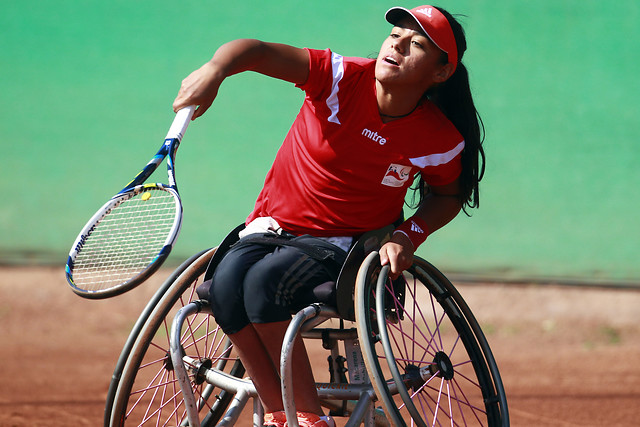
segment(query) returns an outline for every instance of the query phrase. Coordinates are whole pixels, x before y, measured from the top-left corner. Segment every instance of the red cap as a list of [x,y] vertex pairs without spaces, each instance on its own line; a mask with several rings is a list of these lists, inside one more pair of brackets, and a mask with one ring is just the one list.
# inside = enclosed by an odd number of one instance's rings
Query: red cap
[[435,7],[428,5],[416,7],[410,10],[402,7],[395,7],[388,10],[385,16],[388,22],[395,25],[403,18],[409,15],[418,23],[424,32],[438,48],[447,53],[448,61],[456,68],[458,60],[456,41],[449,22],[445,16]]

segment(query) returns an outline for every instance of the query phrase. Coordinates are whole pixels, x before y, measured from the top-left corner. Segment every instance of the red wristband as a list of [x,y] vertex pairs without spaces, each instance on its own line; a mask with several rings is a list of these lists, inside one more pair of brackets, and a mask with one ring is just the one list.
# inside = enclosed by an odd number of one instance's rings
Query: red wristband
[[409,239],[412,243],[416,250],[427,238],[429,234],[428,226],[425,221],[420,218],[416,216],[412,216],[400,225],[394,232],[399,232],[405,234]]

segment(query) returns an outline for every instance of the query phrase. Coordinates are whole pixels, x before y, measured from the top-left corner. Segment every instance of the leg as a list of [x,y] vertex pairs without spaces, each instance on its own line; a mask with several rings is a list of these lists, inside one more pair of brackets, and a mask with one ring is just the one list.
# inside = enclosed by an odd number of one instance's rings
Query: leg
[[217,266],[214,273],[210,291],[212,311],[217,322],[228,336],[238,332],[250,323],[246,314],[244,296],[244,283],[247,272],[252,266],[269,254],[272,249],[261,246],[237,246],[231,248]]
[[[281,411],[284,409],[281,394],[281,385],[279,373],[280,352],[283,338],[289,323],[289,321],[259,324],[251,324],[236,333],[229,336],[256,388],[267,413]],[[294,381],[294,387],[296,398],[296,407],[303,412],[309,412],[324,415],[318,399],[311,367],[302,339],[298,339],[295,345],[293,355],[293,363],[296,367],[296,377]]]
[[230,339],[257,390],[266,412],[272,412],[281,411],[283,407],[280,389],[280,378],[277,370],[277,366],[274,362],[269,352],[263,344],[260,337],[254,327],[250,324],[240,330],[239,332],[229,335]]
[[[219,265],[214,276],[212,293],[217,299],[211,303],[216,318],[232,341],[256,387],[267,413],[283,411],[279,370],[282,341],[290,320],[290,313],[300,301],[307,303],[313,288],[332,279],[332,275],[324,265],[297,248],[289,246],[267,249],[272,252],[265,254],[265,246],[249,246],[231,251]],[[311,367],[301,337],[294,344],[294,362],[298,369],[294,384],[296,404],[299,411],[313,414],[317,417],[323,414],[318,398]],[[241,304],[239,298],[245,299]]]
[[[279,371],[282,342],[290,321],[290,312],[300,299],[306,300],[313,288],[331,279],[326,267],[296,248],[284,247],[276,250],[257,263],[247,272],[244,285],[245,305],[251,324],[268,354],[277,372]],[[302,412],[308,412],[323,416],[311,367],[302,339],[298,337],[294,345],[293,362],[297,369],[293,387],[297,409]],[[281,406],[276,410],[282,410],[280,383],[278,379],[278,396]]]
[[[323,413],[318,397],[314,379],[310,362],[302,338],[298,337],[294,345],[293,356],[293,364],[296,368],[296,374],[294,378],[293,388],[295,396],[296,407],[298,411],[314,413],[318,415],[323,415]],[[279,371],[280,363],[280,357],[283,339],[290,321],[281,322],[258,324],[253,325],[265,346],[272,360]],[[281,399],[281,391],[279,387],[278,395]],[[276,410],[283,410],[282,406]]]
[[[332,278],[325,266],[298,249],[291,247],[282,247],[275,250],[253,265],[247,272],[243,284],[244,305],[250,324],[238,334],[232,334],[231,338],[241,353],[241,357],[251,376],[268,413],[280,412],[284,409],[279,371],[282,342],[290,321],[290,313],[300,301],[307,305],[312,289],[319,284],[326,282]],[[310,363],[302,339],[298,338],[294,344],[293,355],[294,363],[297,368],[293,386],[297,410],[317,418],[324,415],[320,404]],[[258,354],[263,348],[265,353]]]
[[244,298],[245,292],[253,292],[253,290],[247,290],[245,285],[247,273],[259,262],[269,256],[274,247],[267,247],[259,245],[233,247],[224,257],[216,268],[211,286],[210,294],[214,297],[210,302],[216,320],[227,334],[244,365],[256,388],[266,412],[274,412],[282,410],[283,406],[280,390],[280,378],[278,372],[278,363],[274,363],[267,348],[263,345],[260,337],[247,317]]

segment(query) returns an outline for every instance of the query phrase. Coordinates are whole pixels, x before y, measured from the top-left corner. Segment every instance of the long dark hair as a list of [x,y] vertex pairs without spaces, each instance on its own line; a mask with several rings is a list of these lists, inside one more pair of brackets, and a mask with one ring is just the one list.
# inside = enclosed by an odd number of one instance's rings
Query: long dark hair
[[[455,71],[448,80],[429,90],[425,95],[429,99],[436,104],[462,135],[465,141],[465,148],[461,154],[462,170],[460,177],[460,184],[461,190],[459,195],[463,210],[468,215],[466,208],[479,208],[479,183],[484,174],[485,166],[485,155],[482,145],[484,138],[484,127],[481,119],[475,107],[469,83],[468,71],[461,61],[467,47],[465,34],[461,25],[452,15],[442,8],[436,7],[449,21],[455,37],[458,51],[458,63]],[[421,177],[415,188],[418,193],[420,203],[428,193],[428,189]],[[443,51],[443,62],[447,63],[447,56]]]

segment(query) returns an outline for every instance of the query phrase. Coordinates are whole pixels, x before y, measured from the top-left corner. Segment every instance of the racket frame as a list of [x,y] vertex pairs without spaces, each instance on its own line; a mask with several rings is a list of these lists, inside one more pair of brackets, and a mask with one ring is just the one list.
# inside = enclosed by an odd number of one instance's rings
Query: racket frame
[[[178,112],[159,150],[139,173],[127,185],[100,208],[89,220],[82,229],[73,244],[65,268],[65,274],[69,285],[76,294],[89,299],[101,299],[115,296],[123,293],[141,284],[157,271],[169,255],[181,229],[183,209],[175,178],[175,155],[196,107],[190,106],[178,111]],[[165,190],[172,194],[178,206],[173,223],[162,248],[149,264],[136,275],[125,281],[105,289],[93,290],[83,289],[76,284],[73,277],[74,266],[76,258],[98,223],[115,207],[121,203],[141,193],[154,188]],[[155,171],[165,158],[167,158],[168,185],[160,183],[144,183]]]

